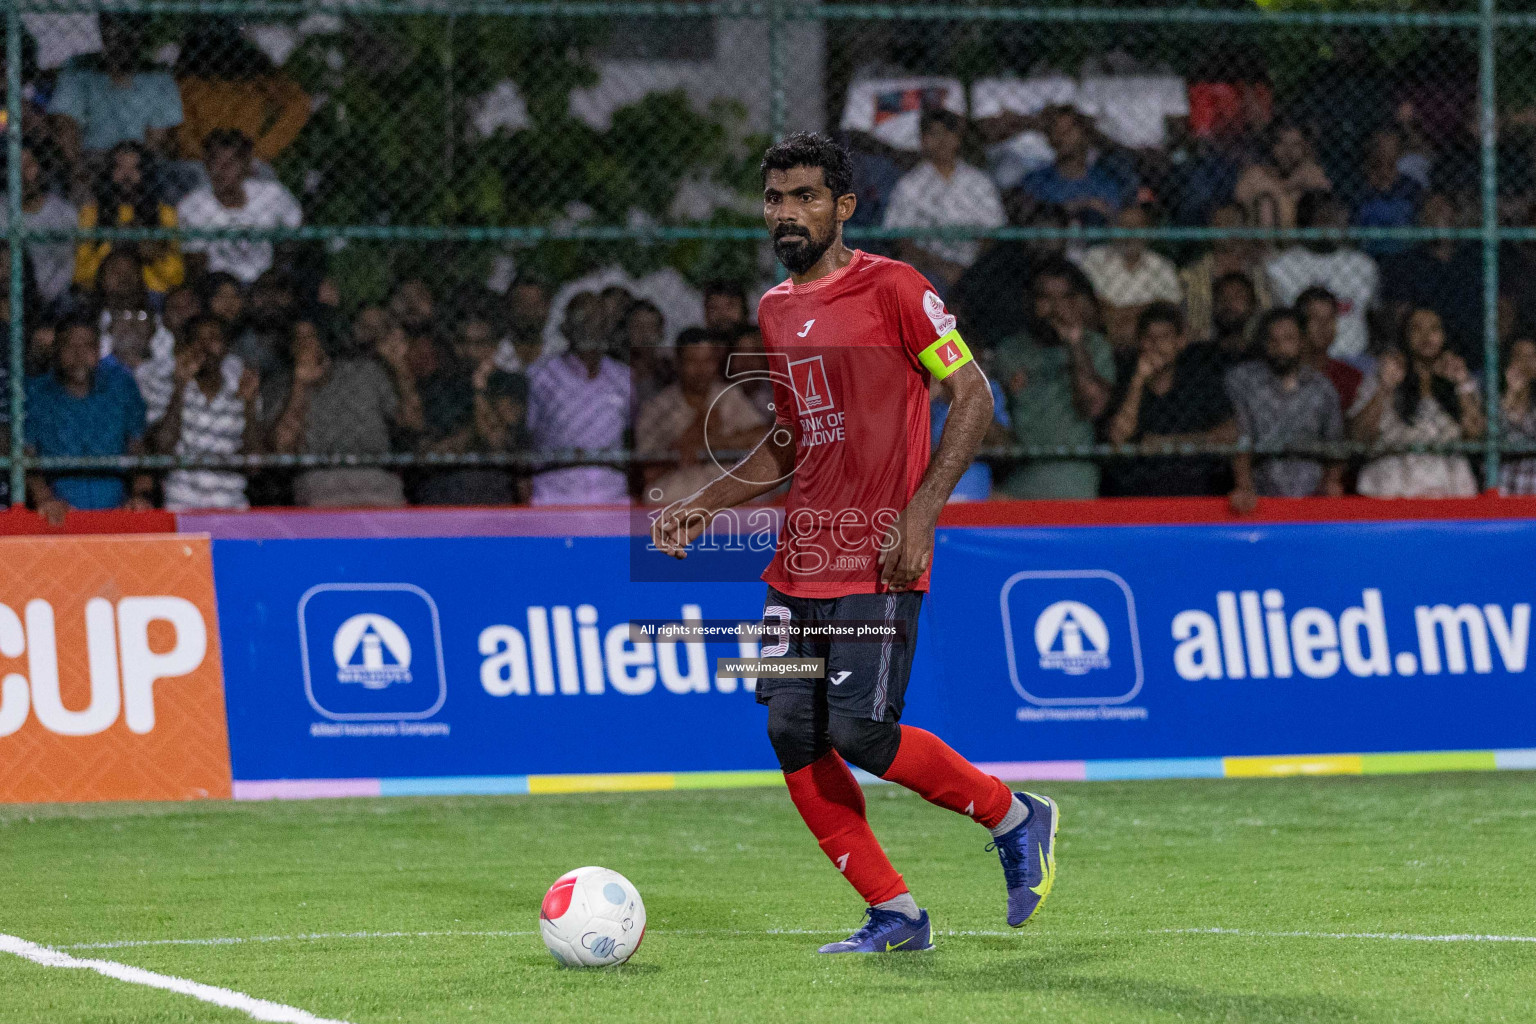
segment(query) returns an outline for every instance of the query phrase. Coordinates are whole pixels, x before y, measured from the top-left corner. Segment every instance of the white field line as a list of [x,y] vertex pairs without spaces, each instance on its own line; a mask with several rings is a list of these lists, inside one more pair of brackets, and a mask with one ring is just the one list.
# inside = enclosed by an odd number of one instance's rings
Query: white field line
[[[470,937],[512,938],[537,936],[537,931],[473,931],[438,930],[434,931],[366,931],[223,937],[126,940],[58,945],[59,949],[91,950],[165,946],[217,946],[238,944],[410,938]],[[1380,940],[1447,943],[1536,943],[1536,936],[1469,934],[1429,934],[1370,932],[1339,933],[1307,931],[1270,931],[1226,928],[1188,928],[1117,932],[1094,932],[1093,935],[1204,935],[1261,938],[1301,938],[1347,940]],[[843,934],[847,929],[776,929],[758,931],[741,929],[654,929],[650,934],[735,936],[740,937],[795,935],[815,936]],[[1019,930],[956,930],[934,929],[937,935],[969,937],[1010,937],[1022,934]]]
[[280,1024],[347,1024],[347,1022],[318,1017],[302,1009],[256,998],[243,993],[106,960],[80,959],[63,952],[6,934],[0,934],[0,952],[6,952],[46,967],[88,970],[116,980],[177,993],[205,1002],[242,1012],[255,1020]]
[[1266,931],[1224,928],[1200,928],[1196,929],[1159,929],[1157,934],[1222,935],[1268,938],[1300,938],[1374,940],[1453,943],[1467,942],[1482,943],[1536,943],[1536,936],[1520,936],[1477,934],[1428,934],[1376,932],[1338,933],[1307,931]]
[[538,935],[537,931],[358,931],[348,932],[196,938],[180,938],[112,941],[89,943],[59,944],[60,949],[90,950],[164,946],[214,946],[256,943],[274,943],[348,939],[426,938],[439,937],[522,937]]

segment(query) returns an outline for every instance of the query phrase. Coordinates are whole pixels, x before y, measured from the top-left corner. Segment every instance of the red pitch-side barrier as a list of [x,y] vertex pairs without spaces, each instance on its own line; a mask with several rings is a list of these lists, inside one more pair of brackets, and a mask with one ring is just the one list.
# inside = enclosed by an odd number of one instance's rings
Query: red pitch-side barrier
[[136,511],[114,510],[69,512],[61,526],[51,526],[38,514],[27,509],[14,507],[0,511],[0,536],[165,533],[173,533],[177,531],[176,514],[162,510]]

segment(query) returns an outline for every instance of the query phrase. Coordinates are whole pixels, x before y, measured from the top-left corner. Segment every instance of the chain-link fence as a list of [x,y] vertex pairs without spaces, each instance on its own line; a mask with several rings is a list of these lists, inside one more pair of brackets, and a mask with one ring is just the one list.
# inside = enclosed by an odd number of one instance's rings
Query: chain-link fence
[[1031,497],[1159,494],[1471,494],[1484,487],[1536,491],[1536,94],[1530,91],[1536,16],[1467,2],[1388,13],[1231,2],[1181,8],[766,2],[762,3],[196,0],[11,0],[6,7],[7,208],[10,261],[9,498],[51,511],[149,501],[169,507],[651,501],[680,497],[715,470],[708,452],[745,448],[771,415],[767,388],[726,389],[725,369],[754,371],[764,349],[752,322],[756,297],[781,277],[761,222],[758,160],[767,143],[799,128],[833,132],[853,151],[858,207],[846,234],[862,248],[912,261],[943,296],[994,382],[998,420],[962,494]]

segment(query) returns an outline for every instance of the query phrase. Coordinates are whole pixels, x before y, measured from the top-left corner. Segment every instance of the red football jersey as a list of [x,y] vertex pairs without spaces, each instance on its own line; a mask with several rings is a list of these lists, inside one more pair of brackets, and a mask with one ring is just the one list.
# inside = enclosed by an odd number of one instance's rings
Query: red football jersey
[[[773,378],[776,421],[795,433],[797,459],[775,557],[761,577],[785,594],[812,599],[883,591],[878,560],[880,538],[918,490],[930,457],[929,377],[918,356],[955,327],[955,320],[927,280],[909,264],[855,250],[852,261],[839,271],[800,287],[787,280],[763,295],[757,314]],[[925,570],[914,589],[927,590],[930,573]]]

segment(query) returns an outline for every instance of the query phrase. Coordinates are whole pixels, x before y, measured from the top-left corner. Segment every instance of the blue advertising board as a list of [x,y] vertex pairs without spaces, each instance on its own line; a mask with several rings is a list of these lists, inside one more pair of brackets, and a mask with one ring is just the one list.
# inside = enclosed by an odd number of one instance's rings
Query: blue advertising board
[[[1536,526],[1517,522],[941,529],[905,720],[937,730],[973,761],[1002,762],[1521,748],[1536,747],[1536,690],[1528,666],[1533,586],[1523,569],[1536,555]],[[749,643],[650,644],[629,638],[629,619],[758,620],[765,590],[752,571],[767,556],[756,552],[735,583],[630,582],[630,541],[624,537],[417,538],[413,539],[215,541],[214,556],[235,780],[328,779],[749,770],[775,767],[748,680],[715,676],[715,658],[756,653]]]
[[1525,568],[1536,555],[1536,526],[1522,522],[1420,522],[1041,529],[958,529],[941,531],[930,603],[939,674],[939,729],[970,758],[986,761],[1253,756],[1305,753],[1490,749],[1536,747],[1536,683],[1527,666],[1534,582]]
[[716,658],[757,654],[754,642],[672,644],[629,641],[630,619],[761,620],[766,585],[755,580],[768,554],[756,551],[733,583],[631,583],[628,537],[474,538],[217,541],[214,553],[234,775],[239,780],[455,776],[772,769],[776,766],[749,680],[715,676]]

